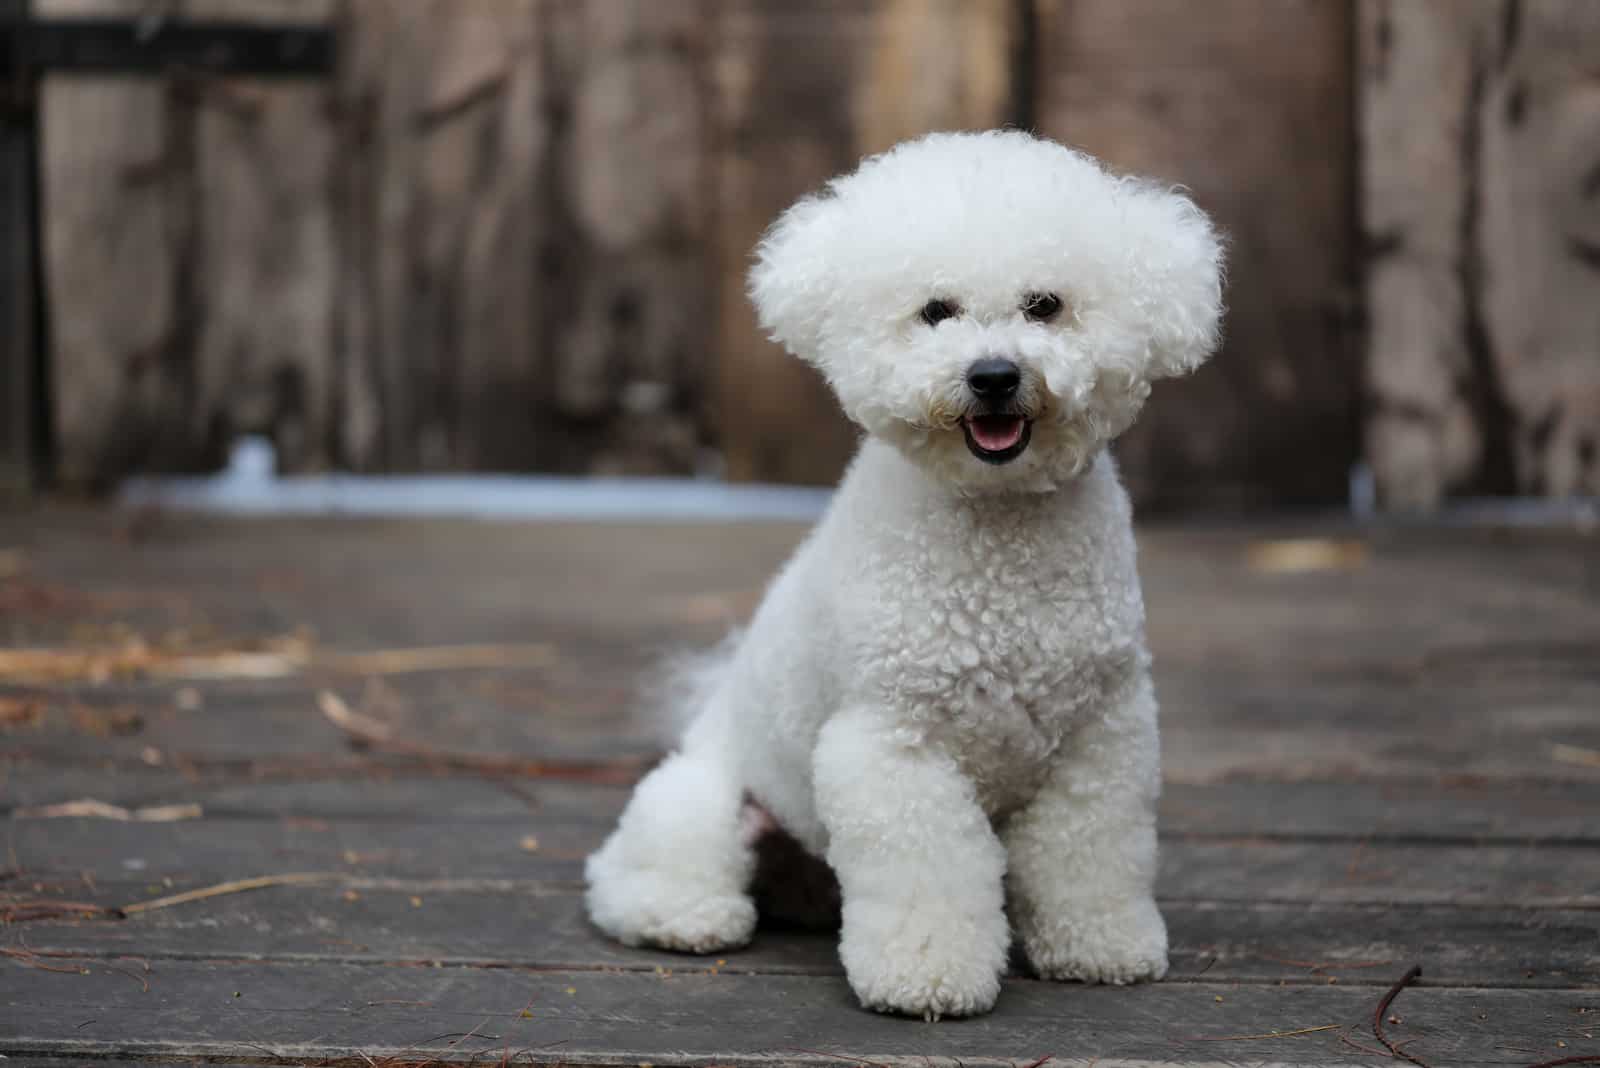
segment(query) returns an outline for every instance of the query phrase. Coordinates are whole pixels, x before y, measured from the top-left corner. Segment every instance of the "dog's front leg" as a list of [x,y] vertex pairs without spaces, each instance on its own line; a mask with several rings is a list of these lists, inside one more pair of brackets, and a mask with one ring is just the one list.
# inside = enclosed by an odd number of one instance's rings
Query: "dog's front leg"
[[1153,896],[1157,854],[1155,804],[1159,790],[1159,750],[1156,706],[1148,675],[1141,669],[1106,707],[1100,718],[1080,729],[1067,743],[1041,793],[1005,827],[1011,914],[1031,963],[1042,977],[1120,984],[1163,977],[1167,969],[1167,933]]
[[1004,851],[977,801],[973,786],[947,754],[913,738],[885,711],[856,708],[842,711],[823,728],[815,753],[814,780],[818,811],[828,835],[827,859],[839,878],[843,905],[841,955],[850,983],[865,1007],[935,1019],[943,1015],[968,1015],[989,1010],[996,998],[1010,943],[1004,912]]

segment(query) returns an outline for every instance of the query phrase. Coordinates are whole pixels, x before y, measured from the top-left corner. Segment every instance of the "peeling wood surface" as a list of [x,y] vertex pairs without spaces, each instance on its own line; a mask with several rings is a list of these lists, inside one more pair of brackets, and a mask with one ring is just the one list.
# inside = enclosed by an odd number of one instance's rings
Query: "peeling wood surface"
[[[1600,1051],[1600,721],[1600,557],[1592,534],[1408,529],[1158,527],[1140,539],[1166,733],[1160,895],[1172,934],[1172,978],[1154,986],[1116,990],[1041,983],[1016,967],[994,1016],[935,1026],[861,1013],[850,999],[830,935],[768,925],[748,950],[711,959],[627,949],[600,938],[582,917],[581,866],[627,799],[623,784],[485,772],[357,746],[317,708],[328,689],[402,739],[460,758],[625,762],[659,752],[657,731],[633,710],[631,691],[663,649],[708,643],[745,614],[803,530],[782,524],[740,526],[221,521],[54,511],[0,517],[0,650],[146,642],[158,650],[241,650],[290,633],[326,653],[513,644],[525,661],[369,678],[331,655],[271,679],[79,678],[44,687],[0,678],[0,913],[65,903],[116,908],[259,876],[314,872],[316,881],[234,892],[114,918],[92,914],[0,924],[0,1053],[32,1061],[213,1058],[284,1064],[421,1051],[421,1058],[638,1063],[960,1059],[964,1064],[1129,1058],[1166,1062],[1351,1063],[1381,994],[1414,961],[1425,978],[1398,998],[1391,1033],[1434,1064],[1517,1064]],[[1353,545],[1335,571],[1262,571],[1261,542],[1311,536]],[[39,815],[36,810],[85,797],[122,807],[194,805],[166,823]]]
[[[1209,19],[1176,0],[833,0],[799,9],[776,0],[393,2],[373,0],[181,0],[168,13],[334,22],[343,44],[338,78],[300,86],[217,79],[47,79],[43,95],[45,231],[59,473],[68,485],[104,486],[131,472],[216,469],[237,434],[266,433],[287,470],[724,473],[734,478],[831,483],[847,463],[857,437],[816,375],[761,336],[743,290],[752,247],[777,212],[866,154],[927,130],[1023,124],[1091,150],[1119,167],[1186,184],[1231,234],[1226,349],[1192,380],[1162,387],[1118,450],[1135,496],[1143,505],[1206,507],[1341,501],[1354,462],[1368,460],[1386,506],[1425,510],[1459,494],[1600,494],[1600,193],[1600,121],[1591,90],[1600,14],[1585,0],[1359,0],[1331,3],[1222,1]],[[45,15],[143,13],[141,0],[38,0]],[[0,399],[13,439],[24,378],[11,366]]]
[[1600,113],[1593,105],[1593,54],[1600,45],[1600,11],[1590,4],[1527,0],[1393,2],[1365,0],[1360,5],[1359,87],[1362,119],[1362,217],[1369,322],[1367,384],[1372,403],[1365,434],[1381,494],[1395,508],[1426,509],[1453,494],[1592,495],[1600,491],[1600,311],[1595,234],[1600,234]]

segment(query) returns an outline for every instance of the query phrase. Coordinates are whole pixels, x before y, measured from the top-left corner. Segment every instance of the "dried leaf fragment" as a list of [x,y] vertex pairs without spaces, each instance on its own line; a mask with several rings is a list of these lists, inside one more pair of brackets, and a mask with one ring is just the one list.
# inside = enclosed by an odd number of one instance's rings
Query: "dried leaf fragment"
[[1353,571],[1365,566],[1369,556],[1368,544],[1361,540],[1312,537],[1256,541],[1251,544],[1246,555],[1248,566],[1254,571],[1271,574],[1284,574],[1326,571]]
[[1580,766],[1600,768],[1600,750],[1561,743],[1557,743],[1551,746],[1551,757],[1558,762]]
[[204,812],[201,805],[194,803],[183,803],[141,807],[132,809],[98,800],[86,798],[46,806],[18,809],[13,812],[13,819],[96,818],[127,822],[140,822],[159,823],[201,818]]

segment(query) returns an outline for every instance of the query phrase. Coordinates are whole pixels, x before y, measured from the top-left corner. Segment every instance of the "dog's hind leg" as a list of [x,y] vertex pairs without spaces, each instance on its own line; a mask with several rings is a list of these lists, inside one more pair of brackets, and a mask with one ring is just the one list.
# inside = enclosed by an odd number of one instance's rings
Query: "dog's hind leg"
[[682,751],[673,754],[640,782],[616,829],[586,866],[588,910],[596,925],[627,945],[649,945],[704,954],[746,943],[753,932],[757,913],[747,891],[753,871],[754,853],[741,824],[744,791],[736,775],[717,711],[712,709],[688,731]]

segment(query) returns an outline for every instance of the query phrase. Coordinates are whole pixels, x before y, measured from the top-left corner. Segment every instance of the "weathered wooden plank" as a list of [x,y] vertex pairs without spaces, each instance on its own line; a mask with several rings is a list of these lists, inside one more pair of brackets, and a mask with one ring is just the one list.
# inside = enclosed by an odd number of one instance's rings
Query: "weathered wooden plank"
[[546,354],[541,466],[594,473],[686,474],[705,465],[704,448],[717,416],[710,402],[710,236],[716,210],[706,113],[709,1],[679,0],[647,4],[599,4],[550,0],[541,7],[548,24],[540,44],[545,65],[544,112],[548,119],[549,159],[539,208],[550,220],[540,251],[540,281],[550,311],[536,343]]
[[320,774],[290,771],[280,774],[203,773],[192,769],[27,764],[0,758],[0,814],[11,816],[87,797],[130,809],[193,804],[210,818],[266,818],[315,821],[364,820],[406,820],[425,822],[442,818],[491,824],[521,822],[533,811],[556,812],[575,823],[604,821],[618,812],[627,794],[627,787],[587,786],[575,791],[561,784],[524,780],[498,781],[488,777],[464,777],[408,766],[353,762],[333,765]]
[[[762,585],[802,532],[798,525],[674,526],[303,523],[232,524],[190,519],[164,521],[132,543],[85,515],[0,528],[25,570],[4,583],[7,641],[20,644],[122,643],[131,635],[183,645],[282,635],[312,624],[321,649],[336,651],[467,642],[543,643],[525,666],[390,678],[395,699],[377,710],[408,737],[450,749],[552,756],[603,755],[618,741],[648,753],[658,733],[647,717],[629,716],[635,684],[665,649],[708,644],[755,605]],[[1178,782],[1468,778],[1593,781],[1600,771],[1556,750],[1600,751],[1600,556],[1585,535],[1417,531],[1365,538],[1365,561],[1348,569],[1284,575],[1253,567],[1249,531],[1144,531],[1142,555],[1170,778]],[[38,724],[7,734],[7,747],[51,760],[139,760],[147,748],[231,758],[338,753],[343,739],[316,709],[315,692],[329,686],[358,704],[365,684],[360,675],[317,674],[269,682],[76,683],[48,693]],[[138,719],[129,734],[89,739],[95,721],[126,712]]]
[[[191,470],[219,465],[236,434],[261,433],[274,438],[286,467],[326,466],[333,409],[329,383],[335,285],[328,204],[333,138],[322,88],[214,78],[187,67],[159,77],[50,79],[44,95],[45,178],[51,197],[46,224],[53,334],[52,357],[61,384],[56,403],[62,478],[70,484],[104,485],[134,470]],[[247,21],[325,21],[333,0],[252,0],[248,3],[194,1],[186,12]],[[52,15],[148,15],[142,6],[117,0],[46,0],[40,9]]]
[[[313,668],[304,675],[266,682],[159,681],[59,687],[47,693],[31,687],[0,687],[0,693],[33,703],[28,721],[0,728],[0,741],[11,758],[54,766],[161,763],[200,774],[326,777],[328,767],[352,763],[351,738],[322,715],[318,695],[326,689],[391,727],[399,738],[453,753],[552,759],[647,759],[673,742],[668,725],[635,695],[653,671],[659,636],[612,644],[573,641],[558,633],[528,649],[526,667],[466,669],[373,681],[356,674]],[[1454,668],[1460,678],[1357,682],[1347,676],[1381,669],[1359,660],[1333,671],[1238,667],[1230,673],[1226,655],[1206,666],[1187,665],[1158,646],[1156,680],[1163,704],[1167,777],[1176,784],[1319,782],[1401,783],[1414,778],[1435,786],[1499,783],[1498,793],[1515,793],[1519,782],[1600,782],[1581,754],[1600,751],[1600,680],[1587,677],[1582,648],[1560,658],[1498,659],[1492,646]]]
[[[1167,983],[1128,988],[1090,987],[1016,980],[1007,983],[993,1015],[934,1027],[859,1011],[841,977],[655,974],[163,961],[135,980],[96,964],[85,974],[55,974],[16,967],[0,971],[0,1002],[10,1020],[0,1045],[9,1055],[82,1055],[113,1048],[132,1055],[171,1056],[317,1058],[407,1054],[458,1061],[525,1050],[532,1061],[613,1064],[657,1063],[818,1064],[846,1056],[896,1063],[1021,1064],[1049,1054],[1072,1064],[1100,1057],[1169,1063],[1245,1056],[1302,1063],[1350,1063],[1351,1052],[1339,1035],[1369,1036],[1375,989],[1320,985],[1220,987],[1203,983]],[[1394,1040],[1416,1039],[1411,1050],[1451,1064],[1523,1064],[1537,1057],[1592,1052],[1600,1046],[1583,1028],[1594,993],[1581,990],[1494,991],[1423,988],[1405,991],[1388,1031]],[[1338,1027],[1282,1039],[1246,1040],[1234,1037],[1331,1025]]]
[[[91,755],[61,763],[15,756],[15,731],[0,754],[0,815],[87,797],[130,808],[194,803],[211,816],[334,819],[474,820],[487,824],[522,821],[533,811],[582,825],[609,826],[629,794],[629,787],[528,778],[500,780],[382,760],[329,762],[324,770],[263,758],[254,769],[150,766],[137,759],[108,766]],[[1161,800],[1160,827],[1170,836],[1306,838],[1338,840],[1594,845],[1600,840],[1593,813],[1600,808],[1600,783],[1469,780],[1446,784],[1399,780],[1383,782],[1279,782],[1166,783]],[[609,752],[624,755],[620,744]]]
[[1486,68],[1482,96],[1479,281],[1484,325],[1511,418],[1516,492],[1559,496],[1600,495],[1600,304],[1591,298],[1600,290],[1600,111],[1594,107],[1594,56],[1600,48],[1600,10],[1588,4],[1519,0],[1504,7],[1496,66]]
[[1349,329],[1355,271],[1351,216],[1354,193],[1353,97],[1350,71],[1351,10],[1345,3],[1209,4],[1203,19],[1180,0],[1047,0],[1038,4],[1036,121],[1040,130],[1097,154],[1114,167],[1184,184],[1230,235],[1228,305],[1224,349],[1191,381],[1157,387],[1147,410],[1117,448],[1136,499],[1155,504],[1332,502],[1343,499],[1349,465],[1360,456],[1356,404],[1361,376]]
[[[222,635],[263,634],[313,621],[322,640],[341,645],[509,640],[536,627],[563,626],[572,632],[621,636],[639,625],[716,628],[746,616],[767,581],[806,531],[802,524],[618,524],[314,521],[231,522],[192,516],[161,518],[129,526],[90,512],[0,516],[0,542],[25,555],[26,571],[13,578],[18,593],[7,622],[17,626],[125,622],[139,630],[205,623]],[[1418,528],[1375,532],[1322,523],[1278,528],[1149,528],[1140,531],[1141,563],[1157,660],[1256,672],[1277,666],[1319,681],[1343,674],[1386,682],[1450,682],[1493,656],[1519,676],[1539,676],[1560,660],[1576,672],[1586,662],[1580,654],[1600,633],[1600,559],[1592,533]],[[1360,557],[1348,566],[1290,574],[1263,569],[1252,562],[1259,542],[1306,537],[1349,541]]]
[[352,649],[471,642],[525,642],[547,639],[553,630],[620,648],[663,649],[674,627],[707,642],[749,611],[763,586],[805,529],[791,524],[718,525],[552,524],[297,522],[220,523],[196,517],[155,518],[151,529],[127,529],[82,512],[74,517],[6,527],[5,543],[26,556],[27,573],[17,578],[16,608],[7,615],[11,643],[65,641],[76,624],[125,625],[152,636],[194,626],[223,638],[280,634],[308,624],[327,645]]
[[722,197],[716,237],[717,353],[716,413],[728,474],[736,480],[834,482],[854,448],[855,433],[816,374],[762,336],[744,292],[751,253],[765,226],[795,199],[854,166],[860,156],[932,129],[996,127],[1017,117],[1008,71],[1019,33],[1016,6],[999,0],[832,2],[798,9],[779,0],[738,0],[718,6],[712,67],[716,181]]
[[[835,933],[764,927],[750,947],[705,958],[620,946],[589,926],[579,891],[561,886],[475,889],[417,887],[368,882],[352,892],[344,885],[282,888],[218,898],[134,916],[125,921],[33,922],[25,928],[28,945],[39,950],[85,954],[103,960],[131,954],[154,958],[350,962],[408,962],[537,968],[705,971],[770,974],[840,974]],[[1171,938],[1171,974],[1177,980],[1387,984],[1412,961],[1423,963],[1431,982],[1459,986],[1585,986],[1600,981],[1600,910],[1348,906],[1169,901],[1162,906]],[[140,883],[99,883],[65,890],[73,901],[121,906],[148,893]],[[1018,956],[1012,972],[1026,976],[1028,968]]]
[[1366,0],[1361,5],[1362,216],[1368,255],[1368,388],[1374,403],[1367,429],[1368,448],[1384,499],[1398,508],[1426,508],[1455,493],[1594,493],[1600,485],[1600,368],[1592,356],[1599,312],[1587,297],[1595,285],[1595,150],[1600,121],[1587,101],[1592,73],[1587,62],[1600,38],[1600,21],[1591,5],[1528,0],[1406,3]]
[[[159,885],[167,877],[186,887],[279,871],[327,871],[350,877],[401,879],[420,885],[453,880],[498,879],[577,882],[583,860],[609,833],[609,821],[578,823],[556,808],[539,808],[517,823],[445,818],[418,825],[405,820],[361,820],[205,818],[168,824],[75,819],[10,820],[0,832],[0,841],[15,853],[17,866],[39,878],[124,879],[131,870]],[[1158,892],[1170,900],[1422,904],[1568,908],[1600,906],[1600,851],[1581,845],[1464,844],[1423,840],[1310,840],[1179,835],[1163,842]],[[530,854],[519,845],[528,833],[536,836],[540,848]]]
[[[195,454],[192,368],[184,338],[178,276],[193,224],[192,124],[190,110],[176,104],[162,82],[46,79],[41,95],[42,181],[50,196],[43,223],[53,373],[61,386],[53,400],[59,477],[73,485],[102,483],[141,466],[180,465]],[[141,9],[136,0],[46,0],[36,6],[43,15],[113,14],[136,16]],[[92,299],[92,295],[113,293],[117,300]]]
[[547,125],[541,113],[543,7],[530,2],[464,5],[446,2],[405,5],[363,1],[347,5],[341,25],[346,54],[338,90],[344,135],[340,214],[348,275],[341,298],[347,364],[341,369],[340,393],[351,416],[338,454],[356,468],[424,469],[519,468],[537,465],[557,430],[539,418],[550,378],[537,344],[545,308],[539,249],[547,219],[539,211],[543,169],[549,167]]
[[[339,138],[330,120],[332,96],[326,83],[275,84],[258,78],[189,87],[196,98],[194,165],[200,198],[194,251],[192,324],[198,400],[206,425],[200,430],[215,455],[239,435],[254,434],[272,439],[284,471],[317,470],[331,465],[341,416],[335,404],[333,343],[337,296],[335,234],[329,192],[333,182]],[[334,0],[186,0],[191,15],[326,25],[334,13]]]

